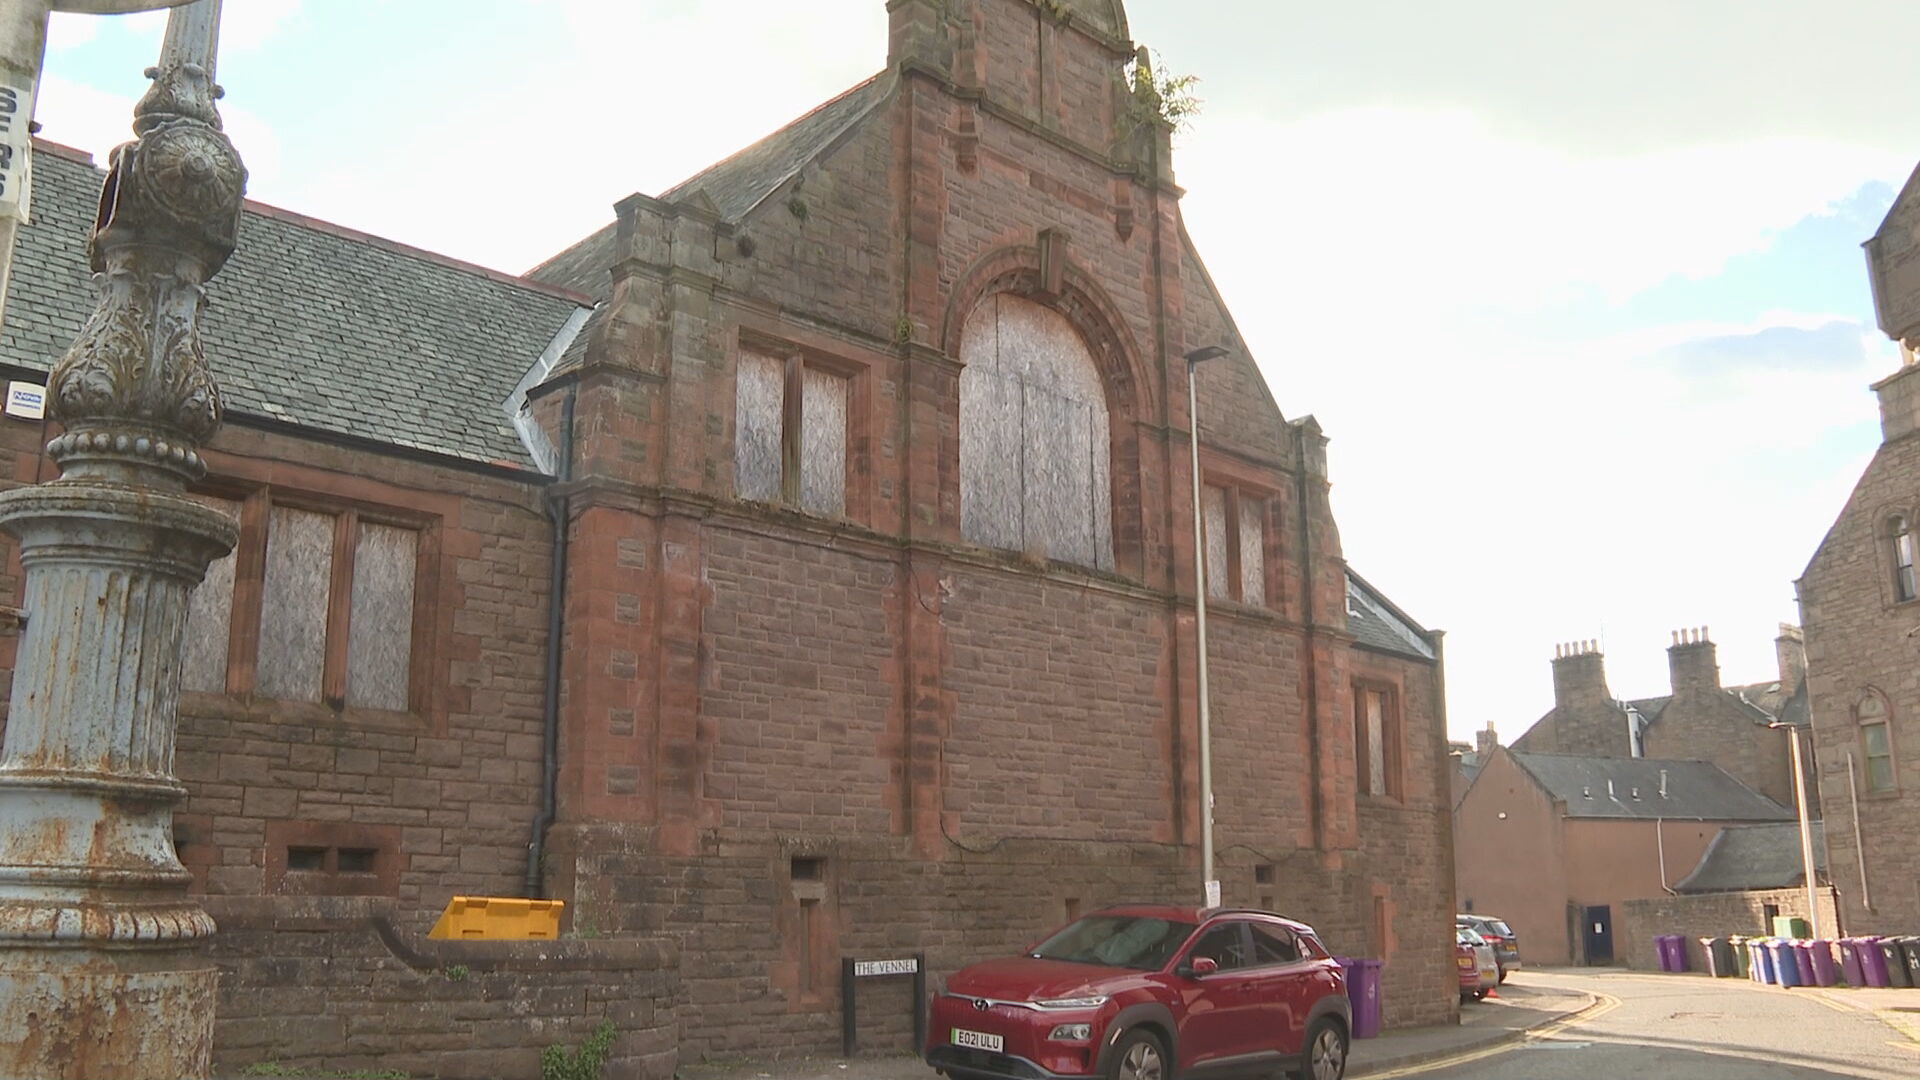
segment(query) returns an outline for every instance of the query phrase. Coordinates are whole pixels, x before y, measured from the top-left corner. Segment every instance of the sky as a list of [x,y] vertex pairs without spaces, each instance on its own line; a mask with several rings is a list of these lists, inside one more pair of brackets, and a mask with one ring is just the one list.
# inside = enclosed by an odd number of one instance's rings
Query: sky
[[[1898,352],[1875,327],[1861,250],[1920,156],[1920,68],[1877,45],[1920,38],[1920,5],[1907,0],[1311,0],[1128,0],[1131,32],[1175,73],[1198,76],[1202,110],[1175,146],[1188,226],[1285,414],[1317,416],[1329,434],[1335,508],[1348,561],[1425,626],[1446,629],[1450,729],[1461,739],[1490,723],[1510,742],[1552,705],[1550,661],[1559,641],[1600,640],[1615,695],[1665,694],[1671,630],[1710,626],[1726,684],[1771,680],[1778,623],[1798,620],[1793,587],[1880,439],[1871,383],[1896,369]],[[228,128],[248,161],[254,199],[516,273],[611,220],[610,204],[633,191],[657,193],[870,75],[886,61],[885,3],[873,0],[227,0],[220,70]],[[38,113],[45,137],[103,154],[121,140],[165,21],[153,15],[55,17]]]

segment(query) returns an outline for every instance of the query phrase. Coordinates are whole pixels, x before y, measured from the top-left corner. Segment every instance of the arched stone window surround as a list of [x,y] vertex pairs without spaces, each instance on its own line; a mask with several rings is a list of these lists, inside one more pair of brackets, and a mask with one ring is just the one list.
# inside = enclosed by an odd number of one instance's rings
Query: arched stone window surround
[[940,337],[943,354],[957,362],[962,358],[962,337],[969,317],[989,298],[1005,292],[1050,308],[1062,315],[1083,337],[1100,375],[1107,400],[1111,451],[1110,494],[1114,564],[1117,572],[1136,577],[1142,572],[1143,499],[1138,424],[1160,415],[1155,380],[1116,305],[1088,275],[1068,263],[1058,293],[1049,293],[1044,286],[1038,249],[1030,245],[1002,248],[979,259],[950,292]]
[[1878,688],[1869,686],[1858,695],[1851,710],[1860,757],[1859,780],[1861,795],[1886,796],[1898,792],[1898,753],[1894,738],[1893,713],[1889,699]]

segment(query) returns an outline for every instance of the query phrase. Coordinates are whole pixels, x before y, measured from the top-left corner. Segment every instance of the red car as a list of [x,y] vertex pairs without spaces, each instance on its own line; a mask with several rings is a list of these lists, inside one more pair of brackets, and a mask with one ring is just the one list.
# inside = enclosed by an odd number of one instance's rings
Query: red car
[[1288,1072],[1308,1080],[1340,1080],[1345,1071],[1352,1015],[1342,972],[1309,926],[1263,911],[1136,905],[1107,909],[1074,921],[1019,956],[975,964],[952,974],[930,1002],[926,1062],[954,1080],[1060,1080],[1098,1076],[1111,1080],[1164,1080]]

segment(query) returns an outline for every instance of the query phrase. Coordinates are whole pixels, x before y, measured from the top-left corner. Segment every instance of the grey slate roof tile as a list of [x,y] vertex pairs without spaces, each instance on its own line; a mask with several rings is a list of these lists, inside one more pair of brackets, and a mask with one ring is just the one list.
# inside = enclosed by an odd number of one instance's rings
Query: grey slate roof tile
[[[1790,888],[1804,885],[1805,873],[1798,821],[1784,823],[1726,827],[1714,838],[1694,870],[1674,887],[1681,893],[1701,893]],[[1824,876],[1827,866],[1823,823],[1817,821],[1810,823],[1816,876]]]
[[1431,661],[1438,658],[1426,631],[1404,616],[1378,590],[1349,570],[1347,577],[1348,628],[1359,644],[1393,654]]
[[[580,304],[552,291],[252,205],[243,218],[236,254],[211,284],[204,330],[208,358],[232,411],[470,460],[528,467],[531,461],[501,411],[502,404]],[[96,168],[44,147],[35,153],[33,223],[21,231],[4,327],[0,327],[0,361],[35,369],[48,369],[72,342],[96,301],[85,247],[104,173]]]
[[[1683,819],[1718,821],[1781,821],[1793,819],[1793,812],[1748,787],[1718,767],[1706,762],[1509,752],[1514,760],[1554,798],[1565,802],[1567,816],[1576,818]],[[1664,772],[1668,795],[1660,795]]]

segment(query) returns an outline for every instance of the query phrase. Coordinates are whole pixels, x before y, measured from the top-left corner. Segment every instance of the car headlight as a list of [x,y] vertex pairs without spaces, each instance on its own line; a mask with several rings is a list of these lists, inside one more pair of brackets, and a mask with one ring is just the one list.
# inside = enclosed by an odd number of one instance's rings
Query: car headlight
[[1087,1023],[1057,1025],[1049,1034],[1048,1039],[1052,1041],[1066,1041],[1070,1042],[1087,1041],[1091,1036],[1091,1025]]
[[1110,999],[1105,995],[1091,996],[1039,1001],[1032,1002],[1035,1007],[1042,1009],[1065,1010],[1098,1008]]

